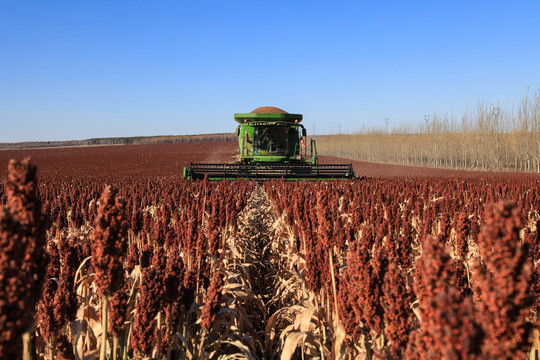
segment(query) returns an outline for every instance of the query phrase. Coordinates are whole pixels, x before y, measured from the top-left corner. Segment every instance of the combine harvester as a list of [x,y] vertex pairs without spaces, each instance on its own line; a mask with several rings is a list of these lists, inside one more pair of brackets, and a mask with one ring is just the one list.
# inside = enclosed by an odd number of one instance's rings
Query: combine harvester
[[273,179],[298,180],[310,179],[314,180],[331,179],[355,179],[352,164],[319,164],[315,141],[311,138],[309,158],[306,143],[306,130],[301,123],[303,116],[299,114],[290,114],[276,107],[260,107],[249,113],[237,113],[233,116],[239,124],[236,133],[238,137],[240,154],[236,162],[225,164],[191,163],[189,167],[184,168],[183,178],[194,179],[202,179],[207,175],[209,180],[236,179],[244,179],[267,180]]

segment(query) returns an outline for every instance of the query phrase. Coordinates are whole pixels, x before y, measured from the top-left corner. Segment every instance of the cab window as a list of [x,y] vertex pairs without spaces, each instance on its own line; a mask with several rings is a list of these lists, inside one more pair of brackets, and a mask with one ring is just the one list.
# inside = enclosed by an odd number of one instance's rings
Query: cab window
[[289,127],[285,126],[258,126],[254,128],[253,150],[255,155],[286,155],[288,150],[288,139]]

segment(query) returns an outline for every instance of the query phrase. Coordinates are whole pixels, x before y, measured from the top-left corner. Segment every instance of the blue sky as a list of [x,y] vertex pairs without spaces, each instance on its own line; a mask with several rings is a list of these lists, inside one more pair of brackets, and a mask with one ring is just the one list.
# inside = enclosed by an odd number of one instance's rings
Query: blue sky
[[489,102],[520,100],[528,85],[533,90],[540,88],[540,1],[264,1],[48,1],[0,0],[0,142],[81,139],[96,137],[231,132],[235,129],[234,112],[248,112],[259,106],[273,105],[290,112],[304,114],[304,123],[310,133],[336,133],[341,122],[341,131],[348,132],[371,126],[384,126],[384,119],[389,117],[391,125],[421,122],[425,114],[434,112],[460,114],[477,104],[479,97]]

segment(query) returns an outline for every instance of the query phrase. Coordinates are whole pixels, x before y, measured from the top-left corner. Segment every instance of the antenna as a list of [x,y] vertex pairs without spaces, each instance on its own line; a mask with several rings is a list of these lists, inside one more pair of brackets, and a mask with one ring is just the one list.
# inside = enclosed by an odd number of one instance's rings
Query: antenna
[[498,123],[500,111],[499,112],[499,107],[494,107],[496,108],[493,108],[492,112],[495,118],[495,130],[499,131],[498,130]]
[[428,130],[428,124],[430,119],[430,115],[429,114],[425,114],[424,116],[424,120],[426,124],[426,129],[425,127],[426,134]]

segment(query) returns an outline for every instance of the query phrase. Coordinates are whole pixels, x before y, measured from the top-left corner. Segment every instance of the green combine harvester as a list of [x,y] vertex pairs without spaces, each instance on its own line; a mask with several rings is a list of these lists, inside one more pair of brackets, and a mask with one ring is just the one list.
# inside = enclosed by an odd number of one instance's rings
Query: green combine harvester
[[309,146],[309,156],[306,141],[306,130],[301,123],[303,116],[299,114],[290,114],[276,107],[260,107],[249,113],[237,113],[233,115],[239,125],[236,132],[239,142],[239,154],[236,162],[225,164],[191,163],[189,167],[184,168],[183,178],[194,179],[202,179],[207,175],[209,180],[236,179],[244,179],[267,180],[273,179],[298,180],[310,179],[314,180],[331,179],[355,179],[352,164],[319,164],[315,141],[311,139]]

